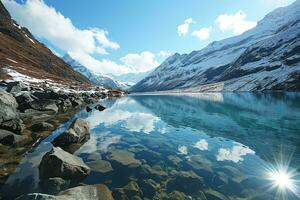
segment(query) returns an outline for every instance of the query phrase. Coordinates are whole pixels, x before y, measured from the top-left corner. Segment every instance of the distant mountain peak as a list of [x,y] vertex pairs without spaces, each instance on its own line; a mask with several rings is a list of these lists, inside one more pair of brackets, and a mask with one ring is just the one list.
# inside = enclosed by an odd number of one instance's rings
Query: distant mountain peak
[[165,60],[162,64],[146,77],[131,88],[130,91],[137,92],[167,90],[192,91],[242,91],[265,90],[300,90],[300,52],[299,48],[300,44],[300,0],[286,7],[279,8],[270,13],[260,21],[256,27],[237,36],[214,42],[201,50],[192,52],[188,54],[175,54]]
[[89,79],[93,84],[101,86],[107,88],[120,89],[124,90],[127,89],[127,86],[119,82],[114,80],[108,76],[100,74],[96,74],[90,70],[86,67],[81,64],[74,59],[68,54],[65,54],[62,58],[65,62],[69,64],[74,70],[80,73]]

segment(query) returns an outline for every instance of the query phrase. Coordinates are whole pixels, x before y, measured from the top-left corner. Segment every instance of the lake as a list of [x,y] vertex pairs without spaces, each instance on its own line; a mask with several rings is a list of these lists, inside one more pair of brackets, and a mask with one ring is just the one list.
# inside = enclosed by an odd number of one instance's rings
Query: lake
[[253,199],[257,200],[290,199],[300,199],[300,93],[208,93],[206,94],[134,95],[123,97],[119,99],[107,99],[99,102],[108,108],[101,112],[94,110],[88,114],[84,109],[45,139],[41,143],[34,151],[27,153],[15,172],[10,175],[6,183],[2,188],[2,196],[9,198],[25,193],[42,191],[39,187],[38,165],[44,153],[50,150],[52,146],[50,142],[58,135],[64,131],[76,117],[84,118],[90,123],[91,137],[83,146],[75,152],[92,170],[89,176],[84,180],[85,184],[105,183],[111,190],[124,187],[130,182],[135,182],[142,191],[141,196],[145,199],[203,199],[213,200],[228,199]]

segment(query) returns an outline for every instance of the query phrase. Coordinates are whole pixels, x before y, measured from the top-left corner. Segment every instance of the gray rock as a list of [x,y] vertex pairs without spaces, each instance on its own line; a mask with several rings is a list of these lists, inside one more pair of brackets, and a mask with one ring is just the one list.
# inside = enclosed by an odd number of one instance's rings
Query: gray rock
[[36,100],[32,102],[29,103],[30,107],[35,110],[42,111],[52,111],[56,113],[58,112],[58,108],[57,105],[56,105],[54,100],[49,100],[43,99],[41,100]]
[[65,111],[71,108],[72,108],[73,105],[72,104],[70,99],[66,99],[62,100],[58,102],[58,107],[59,105],[60,110]]
[[89,168],[80,158],[69,153],[65,151],[58,147],[53,147],[51,151],[50,151],[44,155],[39,166],[39,174],[41,179],[45,179],[50,178],[59,177],[66,180],[77,181],[79,181],[83,179],[90,173],[90,169]]
[[32,193],[24,195],[23,195],[15,199],[18,200],[56,200],[56,197],[52,195],[45,194],[39,193]]
[[35,124],[30,127],[31,130],[35,132],[44,131],[49,131],[54,129],[54,126],[52,124],[45,122],[41,122],[36,124]]
[[21,134],[21,132],[25,129],[25,125],[24,125],[22,120],[18,118],[14,118],[16,119],[13,119],[2,122],[1,127],[3,129],[9,130],[17,134]]
[[147,180],[143,180],[141,184],[142,189],[144,196],[151,198],[152,198],[159,189],[160,185],[153,180],[151,179],[145,179]]
[[18,104],[24,103],[28,103],[32,101],[37,100],[37,98],[30,93],[32,92],[27,91],[23,91],[18,93],[15,95],[15,98]]
[[27,136],[23,136],[17,135],[11,132],[6,130],[0,129],[0,142],[1,144],[10,146],[11,145],[16,145],[24,143],[29,140]]
[[110,163],[110,162],[103,160],[98,160],[94,161],[89,161],[85,163],[90,167],[92,171],[94,171],[102,173],[107,173],[111,171],[113,171],[113,169]]
[[27,109],[31,106],[29,106],[29,102],[31,102],[35,100],[36,100],[38,99],[34,96],[28,91],[24,91],[17,93],[15,96],[17,103],[19,104],[18,109],[18,110],[23,111],[26,109]]
[[77,200],[75,199],[86,200],[112,200],[114,199],[111,192],[108,187],[102,184],[98,184],[96,185],[80,186],[72,188],[71,188],[60,193],[59,194],[56,198],[60,200],[65,199],[72,199]]
[[176,172],[174,178],[173,178],[167,182],[167,189],[170,191],[177,190],[186,193],[190,194],[198,192],[199,190],[203,188],[203,179],[196,174],[192,171],[179,171],[181,172]]
[[0,128],[12,131],[16,133],[20,133],[21,132],[23,127],[22,122],[19,117],[19,113],[18,115],[17,110],[18,105],[15,98],[10,94],[2,90],[0,90]]
[[127,197],[131,198],[135,196],[142,196],[143,192],[142,194],[142,191],[136,182],[132,181],[130,181],[123,189],[125,193],[127,196]]
[[40,181],[40,185],[44,192],[52,194],[56,194],[62,191],[67,189],[70,185],[70,180],[65,180],[59,177],[54,177],[56,178],[43,179]]
[[2,104],[16,109],[18,106],[18,105],[15,98],[9,93],[3,90],[0,90],[0,103]]
[[17,93],[23,91],[28,91],[29,89],[30,88],[23,83],[21,82],[9,82],[7,85],[7,92],[13,93]]
[[74,98],[70,98],[70,100],[72,104],[73,107],[81,106],[83,103],[83,99],[81,98],[76,98],[72,97]]
[[133,153],[128,151],[117,149],[113,149],[107,157],[109,160],[114,161],[122,165],[134,168],[135,167],[137,167],[141,165],[141,161],[136,159]]
[[89,128],[89,123],[86,121],[82,119],[77,119],[70,125],[69,130],[68,130],[64,132],[56,138],[55,138],[53,142],[54,146],[66,147],[73,144],[77,143],[81,143],[85,141],[85,140],[89,138],[89,133],[90,135]]
[[187,200],[191,199],[187,197],[184,193],[178,191],[174,191],[170,193],[169,193],[167,197],[163,199],[166,200]]
[[33,92],[33,95],[39,99],[47,99],[58,100],[61,96],[61,95],[51,90],[47,90],[49,91],[37,91]]
[[88,105],[86,108],[87,113],[88,112],[92,111],[92,107],[91,109]]
[[95,106],[95,110],[96,109],[100,111],[102,111],[106,109],[105,107],[99,104]]

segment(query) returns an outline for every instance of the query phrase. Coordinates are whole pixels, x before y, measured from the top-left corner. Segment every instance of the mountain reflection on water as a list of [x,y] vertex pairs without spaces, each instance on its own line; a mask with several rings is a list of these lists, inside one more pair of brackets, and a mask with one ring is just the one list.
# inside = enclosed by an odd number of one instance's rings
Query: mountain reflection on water
[[[91,167],[92,173],[83,181],[88,184],[105,183],[112,189],[123,187],[131,181],[136,181],[143,192],[142,197],[147,199],[163,199],[174,194],[193,198],[204,199],[204,195],[208,199],[275,199],[276,189],[270,187],[271,183],[268,179],[266,170],[271,166],[276,166],[276,160],[283,157],[291,169],[300,169],[300,94],[294,93],[212,93],[208,94],[160,95],[134,95],[115,100],[105,100],[101,103],[108,107],[104,112],[95,111],[88,113],[82,111],[75,116],[84,118],[89,121],[91,129],[91,139],[74,153],[80,157]],[[68,126],[68,122],[41,143],[38,148],[26,156],[15,173],[11,174],[4,187],[5,191],[19,190],[21,194],[40,190],[37,167],[43,154],[51,148],[50,141]],[[286,199],[298,199],[296,192],[286,191]],[[300,179],[297,173],[294,179]],[[150,192],[149,187],[155,190]]]

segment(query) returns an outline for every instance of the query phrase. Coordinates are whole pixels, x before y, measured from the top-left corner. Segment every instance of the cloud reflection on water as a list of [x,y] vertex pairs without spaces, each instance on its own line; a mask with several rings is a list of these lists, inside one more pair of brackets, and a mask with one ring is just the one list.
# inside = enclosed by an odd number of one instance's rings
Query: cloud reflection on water
[[244,146],[240,145],[242,144],[236,144],[238,145],[234,145],[231,149],[225,148],[220,148],[217,153],[216,158],[219,161],[233,161],[231,162],[237,163],[244,160],[244,157],[248,154],[255,154],[255,152],[248,147]]

